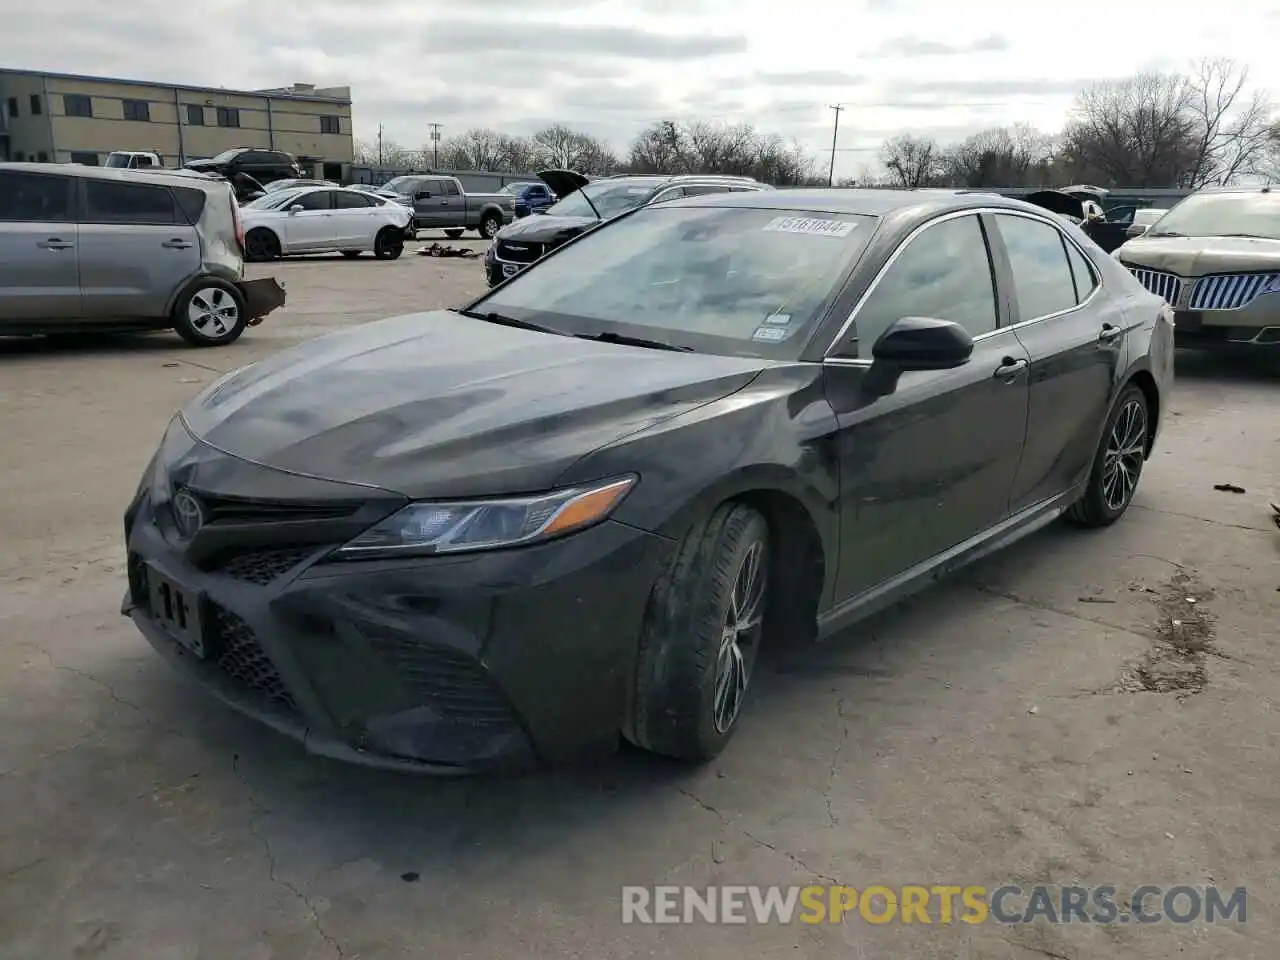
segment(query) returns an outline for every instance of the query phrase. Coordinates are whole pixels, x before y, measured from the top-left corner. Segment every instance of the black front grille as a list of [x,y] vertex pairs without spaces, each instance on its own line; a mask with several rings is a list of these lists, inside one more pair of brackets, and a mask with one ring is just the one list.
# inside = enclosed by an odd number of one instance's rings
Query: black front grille
[[260,695],[271,703],[296,712],[296,702],[275,667],[258,642],[252,628],[240,617],[219,605],[210,603],[210,624],[217,643],[215,665],[238,684]]
[[499,240],[497,244],[496,255],[499,259],[510,262],[523,263],[532,263],[539,259],[543,253],[544,245],[540,243],[529,243],[505,241]]
[[218,496],[193,489],[191,493],[198,497],[205,509],[207,522],[229,524],[252,524],[343,519],[349,517],[364,504],[345,502],[273,501]]
[[260,586],[266,586],[279,577],[291,571],[317,551],[316,546],[304,546],[254,551],[233,556],[222,565],[222,571],[233,578]]
[[423,643],[396,633],[376,631],[365,627],[362,632],[376,655],[392,668],[414,700],[437,711],[442,718],[480,725],[509,725],[513,719],[510,707],[481,665],[471,657],[447,648]]

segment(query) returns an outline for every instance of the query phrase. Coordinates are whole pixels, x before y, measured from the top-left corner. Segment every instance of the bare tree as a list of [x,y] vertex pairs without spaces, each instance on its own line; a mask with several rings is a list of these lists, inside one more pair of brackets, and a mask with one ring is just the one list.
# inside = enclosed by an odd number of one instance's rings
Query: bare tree
[[692,173],[716,173],[748,176],[777,185],[799,185],[814,178],[814,160],[800,144],[788,142],[778,135],[760,133],[748,124],[721,125],[705,122],[686,124],[675,121],[661,121],[645,129],[631,142],[626,165],[631,172],[669,174]]
[[602,174],[611,172],[617,162],[616,158],[603,142],[583,132],[574,130],[562,124],[556,124],[536,132],[530,140],[537,153],[537,163],[560,169],[567,169],[589,174]]
[[671,174],[685,172],[685,146],[682,127],[676,121],[660,121],[645,129],[632,140],[627,159],[627,165],[631,172],[639,174]]
[[503,169],[503,135],[489,128],[476,128],[454,137],[450,138],[441,144],[439,153],[441,166],[446,169],[484,171],[494,171]]
[[1168,73],[1143,73],[1127,79],[1094,83],[1078,95],[1070,122],[1064,133],[1062,159],[1079,179],[1142,187],[1184,184],[1196,164],[1197,148],[1196,124],[1190,107],[1196,92],[1186,76]]
[[963,187],[1020,186],[1040,185],[1048,181],[1050,162],[1055,151],[1052,138],[1028,124],[1019,123],[1008,127],[997,127],[982,131],[949,148],[941,159],[942,177],[950,184]]
[[1227,58],[1197,60],[1189,84],[1187,111],[1193,124],[1194,152],[1191,168],[1184,173],[1185,185],[1194,189],[1211,184],[1227,184],[1240,175],[1255,173],[1263,163],[1271,141],[1270,113],[1272,105],[1268,96],[1262,91],[1247,92],[1249,67]]
[[891,185],[906,188],[917,188],[931,185],[936,182],[941,168],[941,152],[935,140],[925,137],[918,137],[911,134],[902,134],[885,141],[881,148],[880,160],[888,172]]
[[384,137],[381,143],[358,140],[353,142],[353,160],[358,165],[391,168],[403,168],[423,163],[421,151],[414,151]]

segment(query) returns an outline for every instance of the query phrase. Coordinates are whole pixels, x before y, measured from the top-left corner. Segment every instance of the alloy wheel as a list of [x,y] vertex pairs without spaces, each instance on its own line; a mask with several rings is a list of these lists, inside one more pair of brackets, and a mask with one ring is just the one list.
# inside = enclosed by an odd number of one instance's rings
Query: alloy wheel
[[1145,406],[1138,399],[1130,399],[1122,407],[1115,421],[1104,452],[1104,462],[1102,476],[1102,496],[1107,509],[1115,513],[1125,508],[1134,493],[1142,467],[1146,445],[1147,421]]
[[755,540],[746,551],[734,580],[723,624],[717,658],[713,702],[713,722],[717,732],[724,735],[733,725],[741,709],[749,681],[754,655],[762,630],[762,615],[767,575],[763,541]]
[[192,328],[203,336],[211,340],[219,339],[234,330],[239,320],[239,307],[234,297],[224,289],[216,287],[198,289],[190,298],[187,309],[188,319]]

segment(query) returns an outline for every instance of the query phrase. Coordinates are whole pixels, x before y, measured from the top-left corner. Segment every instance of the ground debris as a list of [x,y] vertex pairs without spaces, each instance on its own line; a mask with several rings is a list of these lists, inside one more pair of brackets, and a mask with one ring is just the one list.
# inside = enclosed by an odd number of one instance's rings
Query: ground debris
[[1232,483],[1220,483],[1213,486],[1214,491],[1227,492],[1238,494],[1243,494],[1247,492],[1244,488]]
[[1207,681],[1205,662],[1214,642],[1213,619],[1204,602],[1213,599],[1213,591],[1195,581],[1191,574],[1180,571],[1160,590],[1152,591],[1157,614],[1154,643],[1142,658],[1125,671],[1118,684],[1120,690],[1130,692],[1174,693],[1184,697],[1202,691]]

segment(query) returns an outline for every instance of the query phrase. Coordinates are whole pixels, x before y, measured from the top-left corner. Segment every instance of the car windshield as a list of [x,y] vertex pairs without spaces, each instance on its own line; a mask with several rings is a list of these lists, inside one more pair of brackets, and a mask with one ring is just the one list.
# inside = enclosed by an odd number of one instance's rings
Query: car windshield
[[865,216],[737,207],[670,207],[658,205],[637,212],[585,235],[511,280],[471,307],[472,313],[490,313],[575,335],[641,337],[709,353],[795,359],[834,295],[845,271],[861,254],[878,221]]
[[297,187],[266,194],[243,205],[243,209],[271,210],[281,208],[296,198],[302,191]]
[[527,188],[534,185],[530,183],[514,183],[505,185],[502,189],[503,192],[512,196],[518,196]]
[[227,163],[235,159],[243,152],[243,148],[234,148],[218,154],[211,159],[211,162],[218,163]]
[[409,195],[413,190],[414,184],[417,178],[410,176],[400,176],[391,179],[378,188],[379,192],[388,193],[393,193],[403,195]]
[[1256,193],[1207,193],[1189,196],[1172,208],[1151,227],[1146,237],[1169,236],[1205,237],[1242,236],[1280,240],[1280,193]]
[[132,157],[130,154],[110,153],[104,166],[108,168],[128,168]]
[[646,203],[662,183],[628,181],[598,180],[588,184],[546,209],[545,213],[550,216],[581,217],[594,218],[598,215],[606,219],[613,217]]

